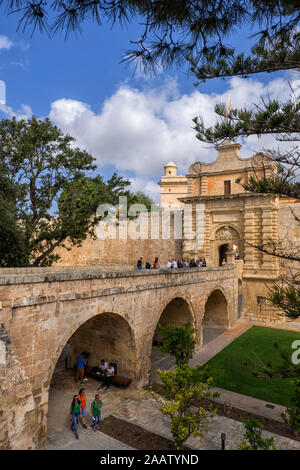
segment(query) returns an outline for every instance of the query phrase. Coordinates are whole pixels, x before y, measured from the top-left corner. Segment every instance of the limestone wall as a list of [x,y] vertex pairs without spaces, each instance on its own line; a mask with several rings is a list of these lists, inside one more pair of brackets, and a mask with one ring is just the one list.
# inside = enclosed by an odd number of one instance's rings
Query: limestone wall
[[[138,233],[140,229],[138,221],[128,221],[127,226],[127,240],[121,239],[119,227],[116,227],[116,237],[113,239],[109,238],[102,240],[98,238],[94,239],[90,238],[83,242],[81,247],[72,247],[71,252],[64,249],[56,250],[62,258],[56,265],[63,266],[86,266],[90,265],[105,266],[130,266],[135,268],[137,261],[142,255],[144,262],[149,261],[151,265],[157,256],[162,264],[166,264],[170,258],[182,259],[182,239],[174,239],[174,216],[171,212],[170,219],[170,236],[166,228],[163,236],[163,228],[168,227],[168,218],[161,213],[157,214],[158,219],[151,219],[151,215],[147,214],[147,222],[145,230],[141,231],[137,238],[132,238],[131,234]],[[158,221],[157,226],[153,221]],[[110,234],[112,237],[112,230]]]

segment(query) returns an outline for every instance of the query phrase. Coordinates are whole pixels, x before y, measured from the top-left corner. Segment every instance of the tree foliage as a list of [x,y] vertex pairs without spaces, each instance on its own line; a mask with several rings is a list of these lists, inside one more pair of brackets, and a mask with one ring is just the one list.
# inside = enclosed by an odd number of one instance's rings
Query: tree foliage
[[174,357],[178,366],[182,366],[188,363],[191,358],[192,358],[196,342],[195,335],[195,331],[189,322],[177,328],[174,324],[170,324],[166,326],[159,325],[159,331],[160,341],[163,343],[157,347],[160,351],[169,354]]
[[130,203],[139,200],[127,190],[130,182],[115,174],[106,182],[98,175],[94,177],[88,176],[95,168],[94,157],[74,146],[75,139],[68,135],[64,135],[49,119],[41,120],[34,117],[29,120],[1,120],[0,125],[0,179],[2,183],[0,193],[0,226],[1,230],[0,259],[0,266],[48,266],[60,258],[55,249],[59,247],[67,247],[66,243],[79,246],[87,236],[94,236],[94,228],[100,219],[96,214],[97,206],[102,203],[118,205],[120,195],[126,195]]
[[[300,289],[299,272],[291,272],[291,276],[285,275],[281,276],[281,278],[271,286],[268,288],[269,292],[268,298],[271,303],[276,306],[282,313],[285,317],[291,320],[295,320],[300,317]],[[299,261],[299,258],[296,260]]]
[[240,450],[277,450],[274,444],[275,440],[275,437],[269,438],[263,438],[262,435],[263,425],[257,419],[252,418],[244,422],[245,426],[245,431],[244,438],[245,440],[241,442],[238,448]]
[[[225,0],[219,1],[209,0],[63,0],[55,2],[35,0],[1,0],[8,14],[18,15],[18,28],[25,31],[28,27],[33,33],[37,29],[52,35],[62,31],[66,37],[72,32],[78,33],[82,31],[84,22],[91,21],[100,25],[105,22],[111,25],[117,23],[125,25],[135,20],[140,21],[142,28],[140,37],[131,41],[133,47],[126,52],[125,60],[139,62],[145,69],[154,69],[162,63],[164,67],[189,61],[192,73],[200,80],[216,77],[224,77],[236,75],[246,75],[260,72],[292,69],[299,65],[299,34],[297,28],[300,16],[298,0],[280,0],[276,1],[264,0]],[[253,46],[249,55],[240,52],[237,47],[230,46],[229,41],[233,32],[242,31],[249,25],[253,28]]]
[[163,414],[168,416],[170,420],[170,430],[175,442],[175,448],[182,451],[184,443],[191,435],[195,437],[203,438],[208,430],[211,419],[215,416],[216,411],[212,405],[207,409],[199,405],[199,401],[204,398],[210,398],[214,395],[210,389],[213,384],[213,380],[209,375],[207,368],[192,368],[186,364],[181,367],[177,366],[175,371],[158,370],[159,376],[165,388],[164,398],[151,391],[152,395],[162,406],[161,410]]
[[286,412],[281,414],[281,416],[283,419],[285,423],[289,425],[292,431],[292,432],[300,430],[300,378],[295,378],[292,382],[295,386],[295,390],[293,395],[291,399],[291,402],[289,407],[287,407]]

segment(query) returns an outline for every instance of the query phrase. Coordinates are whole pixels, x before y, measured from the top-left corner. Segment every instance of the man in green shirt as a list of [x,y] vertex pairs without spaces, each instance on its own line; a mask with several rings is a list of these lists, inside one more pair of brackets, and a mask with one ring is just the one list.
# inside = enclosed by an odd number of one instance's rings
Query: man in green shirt
[[93,422],[92,426],[94,430],[95,432],[98,428],[98,424],[100,423],[101,419],[101,412],[102,402],[98,394],[97,395],[96,393],[95,398],[91,405],[91,413],[93,421]]

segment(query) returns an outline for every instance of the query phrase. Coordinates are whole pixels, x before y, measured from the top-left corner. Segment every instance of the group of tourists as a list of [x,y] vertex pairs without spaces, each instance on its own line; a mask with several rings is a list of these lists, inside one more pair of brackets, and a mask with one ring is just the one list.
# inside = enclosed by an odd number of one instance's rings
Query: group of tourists
[[204,258],[197,259],[195,260],[194,258],[189,260],[187,259],[180,260],[172,259],[174,260],[169,260],[167,264],[167,267],[172,269],[181,268],[188,268],[205,267],[207,266],[206,259]]
[[143,257],[140,257],[137,262],[137,267],[139,270],[143,269],[143,267],[146,269],[159,269],[161,266],[159,262],[159,260],[157,256],[152,264],[148,261],[146,261],[145,266],[143,262]]
[[[77,440],[78,438],[78,420],[80,416],[83,428],[87,429],[86,422],[86,392],[85,388],[81,388],[78,394],[74,396],[71,404],[70,411],[71,429],[75,434]],[[106,387],[106,391],[109,391],[112,380],[116,372],[113,362],[108,363],[102,358],[100,365],[91,369],[102,379],[102,385],[96,390],[98,391]],[[76,359],[77,364],[76,377],[75,381],[77,384],[79,380],[82,385],[88,380],[86,376],[86,370],[89,354],[89,353],[83,351]],[[101,412],[102,402],[98,393],[96,394],[94,399],[91,404],[92,427],[94,431],[96,431],[101,420]]]
[[[175,259],[169,260],[167,264],[167,267],[172,269],[181,268],[207,267],[206,259],[205,258],[201,258],[199,259],[185,259],[181,260]],[[139,270],[146,269],[159,269],[161,266],[158,257],[156,257],[152,265],[147,261],[144,266],[143,259],[143,257],[140,257],[137,262],[137,267]]]
[[[71,405],[70,410],[71,429],[75,434],[77,440],[79,438],[78,431],[78,421],[80,415],[81,421],[83,428],[87,429],[86,422],[85,423],[86,415],[86,400],[87,402],[86,392],[84,388],[82,388],[77,395],[74,395]],[[94,399],[91,404],[91,408],[90,408],[92,419],[92,427],[95,432],[97,430],[101,420],[101,412],[102,402],[98,394],[96,394]]]

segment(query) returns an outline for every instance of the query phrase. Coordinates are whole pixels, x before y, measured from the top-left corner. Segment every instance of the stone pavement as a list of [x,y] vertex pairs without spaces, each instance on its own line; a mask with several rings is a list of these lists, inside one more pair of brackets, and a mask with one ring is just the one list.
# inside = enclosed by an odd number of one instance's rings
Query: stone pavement
[[[221,433],[226,433],[226,450],[235,450],[243,439],[244,429],[243,423],[222,416],[216,415],[212,420],[209,429],[202,442],[198,438],[190,437],[186,442],[187,446],[200,450],[221,450]],[[145,397],[142,408],[140,402],[133,399],[127,400],[128,415],[125,419],[146,429],[160,435],[171,439],[171,434],[169,430],[168,418],[162,415],[159,404],[152,398]],[[272,437],[276,437],[275,447],[280,450],[300,450],[300,442],[296,441],[264,431],[262,433],[264,438]],[[118,417],[122,418],[122,414],[118,412]]]
[[[130,449],[127,445],[104,434],[99,431],[95,433],[90,427],[91,421],[90,415],[87,418],[88,429],[84,430],[79,422],[79,440],[76,440],[74,434],[70,431],[69,412],[70,401],[79,388],[74,382],[73,375],[66,373],[57,378],[50,391],[48,419],[48,432],[47,441],[41,450],[121,450]],[[162,415],[159,404],[146,392],[137,390],[133,386],[123,390],[112,386],[109,392],[100,392],[100,396],[103,403],[102,419],[112,414],[131,422],[157,434],[170,438],[168,418]],[[242,438],[244,431],[243,424],[226,417],[214,416],[209,430],[202,443],[198,438],[189,438],[187,445],[195,449],[204,450],[216,450],[221,448],[221,432],[226,433],[226,449],[236,449]],[[276,436],[276,448],[281,449],[300,449],[300,443],[280,436]],[[96,392],[99,382],[91,378],[85,385],[87,392],[87,402],[89,407]],[[262,432],[266,437],[272,435],[267,432]]]
[[196,352],[191,360],[189,364],[194,367],[198,365],[203,365],[212,357],[222,350],[232,342],[239,336],[249,329],[253,325],[251,322],[244,320],[238,320],[233,326],[230,330],[227,330],[204,345],[203,348]]
[[46,444],[39,450],[133,450],[135,449],[99,431],[95,432],[89,427],[85,431],[79,424],[79,439],[77,440],[74,435],[69,429],[56,435],[56,437],[48,438]]

